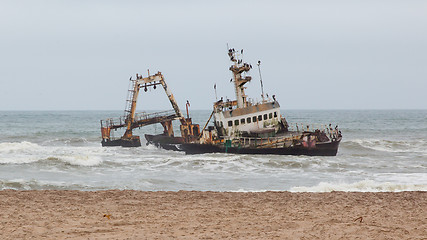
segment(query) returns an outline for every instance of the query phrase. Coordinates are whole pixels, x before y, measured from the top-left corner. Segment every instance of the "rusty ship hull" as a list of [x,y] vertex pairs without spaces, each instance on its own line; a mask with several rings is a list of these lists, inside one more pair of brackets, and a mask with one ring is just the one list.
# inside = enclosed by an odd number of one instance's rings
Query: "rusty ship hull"
[[153,135],[149,134],[145,134],[145,137],[147,141],[147,145],[150,144],[154,145],[157,147],[162,148],[166,150],[181,151],[178,147],[178,145],[185,143],[185,139],[181,137],[174,137],[168,136],[165,134]]
[[111,140],[109,139],[103,139],[101,142],[102,146],[105,147],[112,147],[116,146],[129,147],[140,147],[141,145],[140,139],[139,136],[134,136],[131,138],[127,139],[123,139],[123,138]]
[[336,139],[338,140],[324,143],[318,143],[313,147],[309,148],[302,145],[298,145],[290,147],[267,147],[263,148],[251,147],[244,147],[234,146],[228,147],[223,144],[210,144],[188,143],[184,143],[179,145],[178,147],[180,151],[183,151],[187,154],[194,154],[217,153],[244,154],[261,154],[284,155],[296,155],[319,156],[336,156],[338,151],[339,146],[341,139]]

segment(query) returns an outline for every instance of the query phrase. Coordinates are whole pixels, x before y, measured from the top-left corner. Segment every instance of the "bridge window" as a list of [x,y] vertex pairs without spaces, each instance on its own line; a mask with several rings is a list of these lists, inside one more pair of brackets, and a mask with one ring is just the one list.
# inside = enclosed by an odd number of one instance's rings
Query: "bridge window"
[[257,117],[255,116],[253,116],[252,119],[253,122],[256,122],[257,121]]
[[239,124],[239,120],[235,120],[234,123],[235,126],[238,126]]
[[262,121],[262,115],[259,115],[258,117],[258,121]]
[[273,115],[272,113],[269,113],[269,119],[272,119]]
[[251,123],[251,118],[249,117],[246,119],[247,123]]
[[267,114],[264,114],[264,120],[267,120]]
[[240,121],[241,124],[245,124],[245,119],[243,117]]
[[232,127],[232,121],[228,121],[228,126],[231,127]]

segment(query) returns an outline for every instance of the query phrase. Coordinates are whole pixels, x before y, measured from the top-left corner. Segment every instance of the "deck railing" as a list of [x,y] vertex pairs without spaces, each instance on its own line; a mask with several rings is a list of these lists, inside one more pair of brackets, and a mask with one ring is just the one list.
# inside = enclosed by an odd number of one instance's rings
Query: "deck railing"
[[288,136],[284,136],[276,137],[278,136],[270,137],[228,137],[230,136],[220,137],[221,141],[225,143],[229,139],[231,142],[232,146],[251,147],[276,147],[288,147],[298,142],[301,142],[301,134],[304,132],[314,132],[317,130],[326,134],[329,138],[329,140],[337,139],[341,133],[336,125],[336,127],[332,128],[332,124],[328,125],[322,124],[313,124],[309,125],[299,124],[301,125],[295,124],[295,128],[290,126],[289,129]]
[[270,147],[281,147],[288,146],[292,145],[294,141],[296,141],[300,139],[300,135],[294,135],[292,134],[286,137],[267,137],[263,138],[259,137],[239,137],[235,138],[231,137],[221,137],[222,141],[226,144],[226,141],[231,141],[231,145],[234,147],[255,147],[259,148],[266,147],[272,148]]

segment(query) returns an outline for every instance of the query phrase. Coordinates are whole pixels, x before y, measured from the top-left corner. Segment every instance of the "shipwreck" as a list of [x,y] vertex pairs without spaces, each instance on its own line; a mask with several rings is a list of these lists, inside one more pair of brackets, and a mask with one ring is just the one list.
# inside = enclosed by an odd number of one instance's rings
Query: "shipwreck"
[[[252,65],[243,61],[243,50],[239,51],[228,49],[228,55],[232,64],[229,69],[233,77],[229,82],[233,82],[236,100],[222,98],[213,103],[213,109],[206,123],[202,129],[189,118],[187,109],[187,118],[184,117],[178,106],[161,73],[144,77],[138,75],[132,82],[127,102],[127,108],[123,117],[118,119],[109,119],[101,121],[102,146],[118,146],[133,147],[141,145],[139,137],[132,135],[132,129],[151,124],[161,123],[164,129],[163,133],[158,135],[145,135],[148,144],[153,144],[159,147],[170,150],[183,151],[188,154],[219,153],[250,154],[308,155],[315,156],[336,156],[342,137],[341,132],[336,125],[333,129],[331,124],[316,128],[306,125],[302,125],[294,130],[290,129],[286,119],[282,116],[279,103],[275,95],[269,96],[264,94],[259,61],[258,66],[262,92],[260,101],[254,101],[245,94],[246,84],[252,80],[250,73]],[[165,91],[173,108],[173,112],[163,112],[146,115],[135,114],[135,108],[139,89],[161,85]],[[111,139],[110,131],[117,128],[126,128],[124,135],[119,139]],[[174,136],[172,125],[173,120],[180,120],[181,136]],[[209,125],[212,119],[213,124]]]
[[[200,133],[199,124],[193,124],[190,117],[185,118],[180,109],[161,72],[152,75],[148,72],[147,78],[137,74],[135,79],[129,78],[130,84],[128,92],[128,96],[126,102],[126,108],[123,116],[116,118],[109,118],[101,121],[102,146],[110,146],[137,147],[141,146],[140,137],[132,134],[134,129],[153,124],[161,124],[164,129],[163,134],[154,136],[150,135],[144,136],[152,143],[158,144],[164,142],[171,144],[190,142],[198,138]],[[136,113],[137,100],[141,89],[146,92],[149,87],[156,89],[159,85],[163,88],[172,106],[173,110],[153,113]],[[172,121],[179,120],[181,124],[180,126],[181,136],[175,138]],[[119,138],[113,138],[110,131],[125,128],[123,136]],[[174,148],[174,145],[164,145],[165,148],[170,147]]]

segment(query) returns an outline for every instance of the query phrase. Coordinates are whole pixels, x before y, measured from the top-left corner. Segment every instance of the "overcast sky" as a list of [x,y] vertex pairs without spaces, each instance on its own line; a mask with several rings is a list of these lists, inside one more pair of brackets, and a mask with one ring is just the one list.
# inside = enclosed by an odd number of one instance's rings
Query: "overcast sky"
[[[146,77],[148,68],[151,73],[162,72],[183,110],[187,99],[191,102],[191,109],[211,109],[216,96],[212,85],[217,84],[218,97],[222,96],[234,99],[233,86],[230,82],[229,59],[227,55],[227,42],[231,48],[244,49],[244,60],[255,66],[257,61],[262,60],[261,69],[265,92],[271,95],[275,94],[283,109],[427,109],[427,1],[214,1],[59,1],[38,1],[0,0],[0,110],[123,110],[130,76],[139,73]],[[164,92],[158,89],[140,94],[138,109],[171,109]],[[251,72],[253,79],[247,86],[247,92],[250,98],[260,99],[259,71],[255,68]]]

